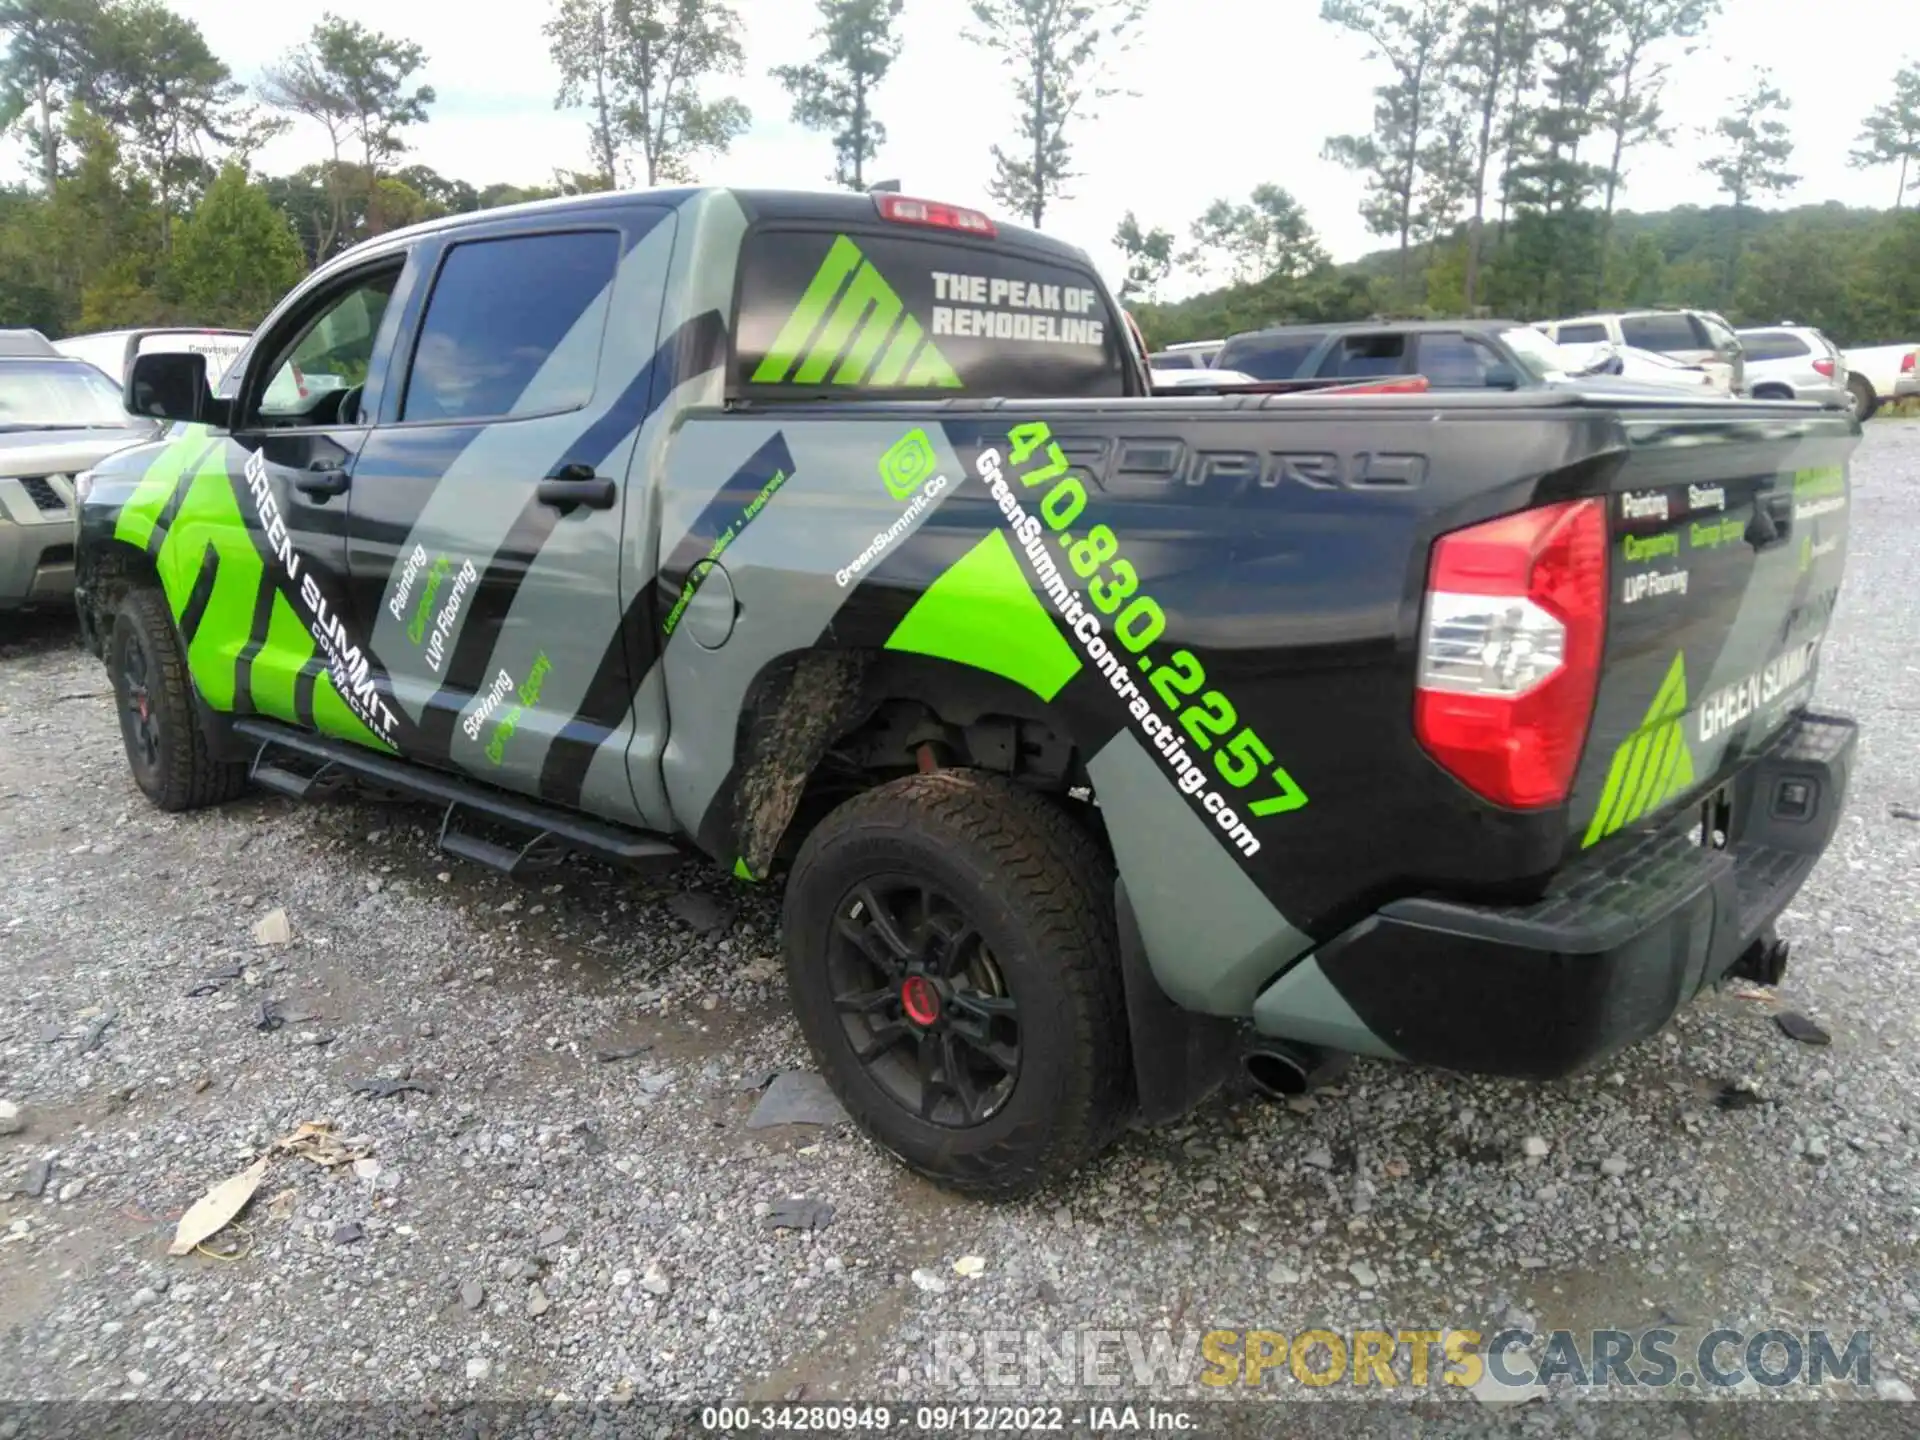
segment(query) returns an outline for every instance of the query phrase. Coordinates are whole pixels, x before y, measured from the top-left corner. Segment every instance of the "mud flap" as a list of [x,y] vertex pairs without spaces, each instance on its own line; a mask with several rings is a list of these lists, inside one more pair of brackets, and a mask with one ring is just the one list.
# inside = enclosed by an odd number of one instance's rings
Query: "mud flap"
[[1152,974],[1138,924],[1123,879],[1115,879],[1116,917],[1139,1119],[1149,1125],[1167,1124],[1187,1114],[1219,1088],[1232,1070],[1238,1050],[1238,1022],[1184,1010],[1167,997]]

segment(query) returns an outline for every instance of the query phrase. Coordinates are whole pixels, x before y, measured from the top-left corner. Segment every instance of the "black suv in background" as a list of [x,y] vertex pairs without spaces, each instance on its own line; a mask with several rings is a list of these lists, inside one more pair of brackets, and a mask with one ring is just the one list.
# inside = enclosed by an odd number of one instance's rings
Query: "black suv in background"
[[1568,372],[1568,361],[1542,333],[1513,320],[1491,319],[1430,322],[1397,321],[1315,326],[1287,326],[1240,334],[1229,339],[1213,364],[1219,369],[1242,372],[1264,382],[1311,379],[1365,379],[1421,374],[1435,390],[1528,389]]

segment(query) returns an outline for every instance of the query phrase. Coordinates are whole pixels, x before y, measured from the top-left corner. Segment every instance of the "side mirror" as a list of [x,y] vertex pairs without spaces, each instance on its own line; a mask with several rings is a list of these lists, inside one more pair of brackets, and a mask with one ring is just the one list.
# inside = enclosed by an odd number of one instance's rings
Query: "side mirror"
[[213,396],[208,382],[206,356],[189,352],[165,352],[137,355],[129,369],[123,387],[123,404],[130,413],[166,421],[224,425],[226,406]]
[[1520,388],[1520,381],[1518,373],[1512,366],[1503,363],[1489,366],[1484,372],[1484,383],[1487,389],[1516,390]]

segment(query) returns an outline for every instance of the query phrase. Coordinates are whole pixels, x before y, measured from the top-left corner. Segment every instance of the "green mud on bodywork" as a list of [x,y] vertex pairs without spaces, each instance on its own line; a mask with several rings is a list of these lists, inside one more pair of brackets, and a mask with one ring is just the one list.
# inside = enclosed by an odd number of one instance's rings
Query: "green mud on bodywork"
[[871,387],[960,388],[963,382],[937,347],[925,339],[922,324],[905,310],[900,298],[849,237],[840,235],[769,350],[753,372],[752,383]]
[[893,631],[885,648],[947,660],[1006,677],[1049,702],[1079,672],[1082,664],[1032,590],[1003,532],[996,529],[944,572],[926,591]]
[[1583,848],[1590,847],[1692,788],[1697,780],[1681,720],[1688,706],[1684,654],[1677,654],[1639,729],[1615,751],[1598,808],[1583,841]]
[[[115,540],[151,550],[160,518],[177,491],[181,499],[154,555],[155,570],[177,626],[208,565],[216,569],[198,625],[185,647],[195,688],[210,709],[231,714],[258,713],[299,724],[295,694],[298,673],[314,661],[316,641],[286,596],[275,587],[265,639],[251,659],[246,686],[240,684],[238,660],[249,645],[262,585],[273,585],[226,469],[226,444],[198,425],[157,454],[116,520]],[[313,723],[322,733],[392,753],[392,749],[353,713],[322,668],[313,685]]]

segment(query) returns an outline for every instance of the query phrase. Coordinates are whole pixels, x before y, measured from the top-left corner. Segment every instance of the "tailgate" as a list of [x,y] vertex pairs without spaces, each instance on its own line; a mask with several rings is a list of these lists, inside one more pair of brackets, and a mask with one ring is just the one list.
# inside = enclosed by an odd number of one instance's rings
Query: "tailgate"
[[1858,441],[1857,428],[1840,416],[1806,417],[1756,408],[1752,419],[1624,417],[1628,459],[1613,480],[1609,502],[1610,586],[1607,642],[1592,724],[1571,799],[1570,821],[1582,849],[1709,793],[1755,755],[1810,698],[1844,567],[1849,499],[1847,460]]

